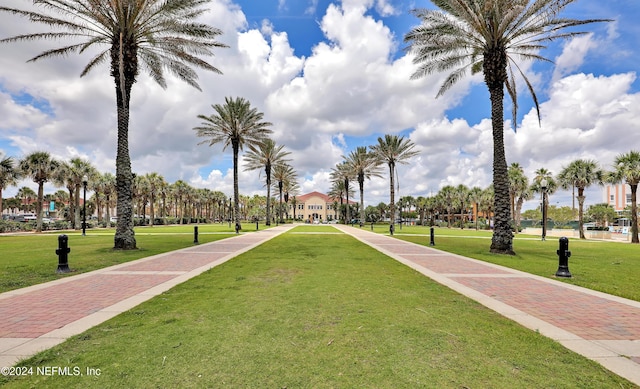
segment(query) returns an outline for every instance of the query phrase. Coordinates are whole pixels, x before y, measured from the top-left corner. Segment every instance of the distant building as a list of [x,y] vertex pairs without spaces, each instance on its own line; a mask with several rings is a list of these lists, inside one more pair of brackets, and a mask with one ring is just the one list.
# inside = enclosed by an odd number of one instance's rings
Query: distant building
[[[320,223],[326,221],[336,220],[340,218],[339,212],[335,208],[335,204],[337,204],[339,210],[340,199],[334,199],[325,194],[315,191],[311,193],[295,196],[295,201],[289,200],[289,211],[290,215],[293,215],[295,205],[295,213],[296,217],[305,221],[312,222],[316,221]],[[349,201],[350,204],[354,204],[357,202]],[[342,204],[347,202],[343,199]]]
[[612,206],[616,212],[620,214],[626,207],[631,205],[631,189],[629,185],[625,184],[617,184],[615,185],[606,185],[603,190],[603,203],[606,203]]

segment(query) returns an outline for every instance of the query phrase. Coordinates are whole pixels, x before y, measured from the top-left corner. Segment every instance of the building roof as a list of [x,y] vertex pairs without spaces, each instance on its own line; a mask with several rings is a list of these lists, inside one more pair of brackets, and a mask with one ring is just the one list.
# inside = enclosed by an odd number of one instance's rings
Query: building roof
[[[333,203],[334,201],[335,200],[339,201],[339,199],[335,199],[327,195],[319,192],[318,191],[314,191],[309,193],[301,195],[296,196],[296,200],[299,202],[305,202],[312,197],[318,197],[322,199],[325,203]],[[350,199],[349,203],[355,204],[356,202]],[[345,201],[347,200],[342,199]]]

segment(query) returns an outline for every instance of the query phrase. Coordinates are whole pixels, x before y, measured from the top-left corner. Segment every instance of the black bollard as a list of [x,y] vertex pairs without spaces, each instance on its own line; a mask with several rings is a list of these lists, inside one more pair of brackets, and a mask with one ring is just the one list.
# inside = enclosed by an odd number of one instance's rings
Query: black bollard
[[568,250],[569,246],[569,241],[567,237],[563,237],[559,239],[559,248],[557,251],[559,258],[559,265],[558,269],[556,273],[556,277],[562,277],[571,278],[572,276],[569,270],[568,265],[568,259],[571,255],[571,252]]
[[430,229],[430,246],[435,246],[434,235],[434,229],[432,226]]
[[375,230],[374,229],[374,224],[372,221],[371,226],[371,231]]
[[198,226],[194,226],[194,239],[193,243],[196,244],[198,244],[199,243],[198,238]]
[[389,230],[390,228],[390,235],[393,236],[394,230],[394,226],[395,225],[391,224]]
[[256,231],[260,230],[259,229],[259,223],[260,222],[256,221]]
[[68,253],[70,252],[70,248],[68,246],[68,236],[63,234],[58,236],[58,244],[59,246],[55,253],[59,256],[59,261],[56,273],[67,273],[71,271],[68,265]]
[[237,223],[236,222],[235,227],[236,234],[239,234],[239,232],[241,228],[239,223]]

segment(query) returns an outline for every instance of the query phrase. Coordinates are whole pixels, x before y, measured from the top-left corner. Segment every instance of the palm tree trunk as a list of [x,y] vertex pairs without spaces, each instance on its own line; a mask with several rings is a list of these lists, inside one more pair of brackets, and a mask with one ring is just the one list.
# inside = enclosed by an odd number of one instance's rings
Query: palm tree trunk
[[485,81],[490,94],[493,140],[494,144],[493,157],[494,208],[494,229],[490,251],[494,253],[515,255],[512,245],[513,237],[511,225],[510,199],[507,162],[505,157],[504,138],[504,110],[503,103],[505,82],[507,78],[506,67],[506,53],[499,47],[484,53],[484,62],[483,62]]
[[579,214],[578,213],[579,233],[579,238],[582,239],[586,239],[584,232],[583,221],[583,210],[585,198],[584,193],[584,188],[582,187],[578,187],[578,197],[577,195],[578,200]]
[[270,200],[271,179],[271,171],[270,166],[265,167],[265,168],[267,188],[266,209],[266,225],[269,226],[271,225],[270,218],[270,206],[271,198]]
[[395,164],[393,163],[389,163],[390,179],[390,228],[395,231],[395,201],[394,180],[394,172]]
[[632,213],[631,218],[631,227],[632,239],[631,243],[640,243],[638,233],[638,228],[637,205],[637,190],[638,184],[630,184],[631,190],[631,209]]
[[362,225],[365,221],[365,213],[363,200],[364,190],[364,177],[359,177],[358,182],[359,182],[360,196],[360,225]]
[[239,195],[238,172],[238,164],[239,144],[237,140],[232,141],[233,153],[233,163],[234,185],[234,209],[235,223],[240,230],[240,223],[239,200]]

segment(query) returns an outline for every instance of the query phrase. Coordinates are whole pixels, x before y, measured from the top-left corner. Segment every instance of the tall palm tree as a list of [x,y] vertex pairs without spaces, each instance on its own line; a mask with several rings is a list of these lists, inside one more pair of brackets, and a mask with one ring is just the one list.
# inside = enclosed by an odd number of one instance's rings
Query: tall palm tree
[[212,104],[215,113],[209,116],[203,115],[198,115],[199,119],[203,120],[202,124],[194,129],[199,137],[210,138],[198,144],[208,143],[210,147],[218,143],[223,143],[223,151],[230,145],[233,153],[234,195],[234,204],[235,224],[240,225],[238,174],[238,159],[239,151],[243,149],[244,145],[257,145],[265,141],[272,132],[269,128],[272,124],[263,120],[264,114],[251,106],[249,101],[239,97],[235,98],[225,97],[225,104]]
[[469,199],[472,203],[472,207],[475,209],[474,218],[475,225],[475,229],[478,230],[479,220],[479,215],[480,209],[479,204],[481,200],[483,191],[480,187],[476,186],[469,190]]
[[[350,212],[349,195],[354,191],[350,187],[350,183],[351,179],[355,177],[354,171],[347,161],[343,161],[335,166],[331,171],[330,176],[332,182],[337,183],[341,182],[344,193],[346,197],[346,201],[345,216],[344,223],[347,224],[351,221]],[[342,198],[341,201],[342,204]]]
[[284,145],[276,145],[276,142],[269,138],[258,144],[248,144],[249,151],[245,155],[244,159],[247,164],[246,170],[264,169],[266,180],[267,193],[266,202],[266,225],[270,225],[270,212],[272,168],[288,161],[285,157],[291,153],[283,150]]
[[44,183],[51,180],[60,164],[57,160],[53,159],[48,152],[38,151],[25,156],[19,163],[19,169],[23,175],[31,178],[34,182],[38,184],[38,190],[36,208],[36,214],[37,218],[36,227],[36,232],[42,232],[42,207],[44,195]]
[[346,157],[343,156],[347,164],[353,172],[359,184],[360,198],[360,220],[362,224],[365,220],[364,195],[364,181],[373,177],[382,177],[382,172],[379,161],[372,152],[368,152],[366,147],[359,146]]
[[16,185],[17,181],[20,177],[20,173],[16,166],[13,157],[5,157],[0,159],[0,216],[4,210],[2,202],[2,191],[10,186]]
[[282,207],[283,197],[287,190],[295,191],[297,187],[297,176],[294,169],[286,163],[280,163],[274,167],[273,172],[273,177],[277,182],[273,185],[279,190],[279,203],[278,214],[280,222],[283,223],[284,221],[282,215]]
[[98,173],[96,169],[88,160],[84,160],[80,158],[72,158],[69,162],[61,163],[55,179],[60,185],[66,184],[73,192],[74,205],[73,206],[73,223],[74,229],[81,229],[81,221],[80,191],[85,181],[88,182],[96,177]]
[[614,184],[624,182],[630,186],[631,190],[631,225],[632,243],[640,243],[638,232],[637,190],[640,179],[640,152],[633,150],[627,153],[616,156],[613,166],[614,170],[606,175],[607,181]]
[[587,160],[579,159],[572,162],[559,173],[557,180],[563,189],[567,189],[574,186],[578,189],[578,199],[579,209],[578,218],[580,239],[586,239],[584,234],[583,225],[583,215],[585,198],[584,193],[584,189],[594,184],[602,184],[604,172],[599,168],[597,162],[593,160]]
[[150,207],[150,226],[154,226],[154,221],[156,214],[155,209],[155,205],[158,195],[161,195],[163,189],[166,185],[166,180],[165,182],[164,177],[156,172],[152,172],[145,175],[147,181],[149,185]]
[[395,184],[394,180],[397,164],[407,164],[409,159],[419,154],[419,151],[414,150],[415,145],[412,141],[401,136],[385,134],[384,138],[378,136],[378,144],[369,147],[380,163],[385,163],[389,166],[390,192],[390,204],[391,224],[390,228],[394,230],[395,218]]
[[456,203],[457,191],[455,187],[451,185],[447,185],[440,189],[437,195],[441,200],[442,204],[447,211],[447,227],[451,229],[452,223],[452,217],[451,212]]
[[86,40],[46,51],[29,60],[34,61],[46,58],[84,52],[97,46],[98,51],[81,72],[82,77],[102,63],[109,62],[111,75],[115,81],[118,129],[116,162],[117,206],[118,221],[114,241],[114,249],[136,249],[136,242],[133,227],[132,187],[133,183],[129,150],[128,133],[131,90],[142,68],[163,88],[167,86],[164,74],[166,70],[199,90],[198,77],[192,66],[219,73],[218,69],[201,59],[198,55],[212,55],[212,47],[226,47],[215,40],[222,31],[195,21],[207,10],[203,6],[207,0],[117,0],[105,1],[83,0],[40,0],[35,3],[44,8],[44,13],[4,7],[0,10],[28,18],[30,21],[46,25],[51,28],[50,32],[26,34],[3,39],[0,42],[25,41],[43,39],[79,38]]
[[420,65],[411,78],[416,79],[439,71],[452,71],[441,86],[437,95],[442,95],[469,72],[473,74],[482,72],[490,95],[493,141],[494,145],[493,160],[494,210],[495,214],[494,230],[490,252],[514,255],[509,202],[509,186],[504,145],[504,94],[505,88],[513,103],[513,127],[517,128],[517,93],[515,73],[519,73],[532,96],[540,120],[539,104],[532,85],[514,59],[550,61],[538,53],[548,42],[579,35],[585,32],[565,31],[566,28],[604,20],[578,20],[559,17],[560,13],[574,0],[431,0],[440,10],[421,9],[412,11],[421,21],[420,25],[411,29],[404,38],[409,44],[410,51],[415,54],[414,63]]

